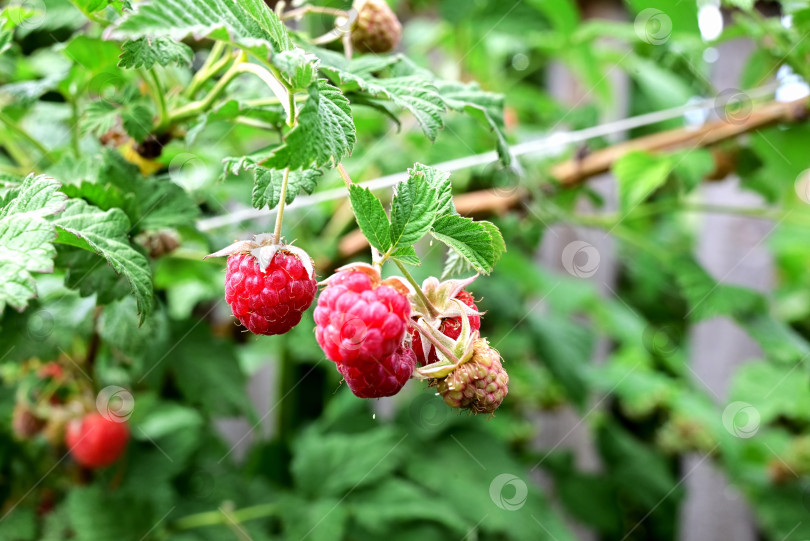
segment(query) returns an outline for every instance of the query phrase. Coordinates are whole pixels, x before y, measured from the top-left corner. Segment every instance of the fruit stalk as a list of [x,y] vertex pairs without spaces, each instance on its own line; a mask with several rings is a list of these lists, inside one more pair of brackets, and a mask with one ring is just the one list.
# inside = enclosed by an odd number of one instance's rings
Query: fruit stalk
[[423,337],[433,344],[436,349],[442,353],[449,361],[459,365],[460,360],[446,347],[429,332],[420,325],[421,320],[416,323],[411,323]]
[[339,163],[337,166],[338,171],[345,184],[347,188],[352,185],[352,181],[348,173],[342,163]]
[[[407,280],[413,287],[415,291],[427,308],[431,317],[435,318],[441,314],[425,295],[420,286],[411,275],[405,266],[394,258],[394,262]],[[383,257],[380,264],[385,261],[385,255]]]
[[280,243],[281,237],[283,217],[286,203],[286,195],[288,187],[289,175],[289,166],[284,171],[277,214],[276,219],[274,233],[274,243]]

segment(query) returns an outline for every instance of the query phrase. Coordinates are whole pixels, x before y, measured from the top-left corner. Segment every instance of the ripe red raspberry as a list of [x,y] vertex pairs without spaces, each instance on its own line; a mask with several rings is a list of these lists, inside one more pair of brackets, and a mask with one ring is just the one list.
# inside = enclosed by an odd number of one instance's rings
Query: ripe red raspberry
[[499,353],[490,347],[485,339],[479,339],[474,343],[472,359],[455,368],[448,376],[438,381],[438,390],[446,403],[452,407],[457,408],[469,409],[474,413],[492,413],[499,407],[508,392],[508,375],[502,366]]
[[127,445],[130,435],[127,423],[110,420],[98,413],[89,413],[81,419],[75,419],[68,424],[65,437],[69,451],[77,463],[88,468],[100,468],[108,466],[115,462],[123,453]]
[[[413,326],[410,331],[411,333],[413,348],[420,366],[438,361],[438,357],[434,346],[430,345],[426,361],[421,335]],[[439,329],[443,334],[454,340],[458,338],[461,332],[462,326],[461,317],[450,317],[442,319]],[[476,312],[478,311],[472,294],[467,291],[462,289],[454,297]],[[480,316],[476,315],[470,315],[469,320],[471,333],[480,330]]]
[[299,248],[276,243],[271,235],[257,235],[254,241],[238,242],[210,256],[228,256],[225,284],[225,297],[235,317],[254,334],[273,335],[286,333],[300,322],[303,312],[312,304],[317,288],[312,261],[308,254]]
[[37,417],[31,409],[26,405],[18,402],[13,409],[12,418],[12,431],[18,439],[25,440],[33,438],[42,431],[46,424],[44,420]]
[[416,356],[413,350],[409,347],[401,345],[395,352],[380,361],[363,361],[352,365],[338,364],[338,370],[344,377],[353,394],[360,398],[377,398],[395,395],[401,390],[410,378],[416,366]]
[[405,294],[391,285],[381,283],[378,272],[368,267],[367,272],[356,265],[341,271],[330,278],[327,286],[320,295],[314,314],[316,325],[316,339],[328,358],[337,363],[353,366],[369,362],[379,362],[393,353],[402,344],[410,314],[410,304]]
[[384,0],[356,0],[353,6],[358,12],[356,20],[351,30],[351,39],[353,47],[361,52],[383,53],[393,50],[400,42],[402,31],[402,27],[395,14]]
[[48,362],[40,368],[37,372],[38,377],[42,379],[50,378],[56,380],[61,380],[64,376],[64,370],[58,363],[54,362]]

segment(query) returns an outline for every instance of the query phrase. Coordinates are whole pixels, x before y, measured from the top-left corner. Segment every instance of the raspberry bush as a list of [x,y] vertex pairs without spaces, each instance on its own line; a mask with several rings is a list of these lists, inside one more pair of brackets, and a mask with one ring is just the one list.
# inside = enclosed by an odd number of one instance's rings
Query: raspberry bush
[[[706,37],[717,3],[625,1],[610,21],[588,18],[611,3],[562,1],[496,2],[349,0],[325,3],[252,0],[10,0],[0,11],[0,539],[106,541],[253,539],[454,539],[571,541],[580,530],[600,539],[676,539],[695,507],[686,489],[695,459],[723,473],[764,539],[800,541],[810,536],[806,362],[810,351],[808,280],[807,102],[800,92],[808,78],[810,15],[801,2],[723,1],[725,31],[717,38]],[[702,381],[700,339],[719,318],[757,345],[719,390]],[[724,254],[747,240],[743,261],[719,273],[704,258],[705,214],[739,217],[741,237],[723,242]],[[756,43],[735,88],[717,88],[712,58],[733,72],[726,40]],[[756,194],[750,208],[718,202],[714,189]],[[754,258],[769,286],[736,279]],[[601,123],[624,112],[635,118],[610,132]],[[547,423],[558,423],[573,437],[550,442]],[[609,171],[615,180],[609,191],[589,178]],[[713,356],[735,349],[718,339]],[[752,221],[768,226],[760,240]]]

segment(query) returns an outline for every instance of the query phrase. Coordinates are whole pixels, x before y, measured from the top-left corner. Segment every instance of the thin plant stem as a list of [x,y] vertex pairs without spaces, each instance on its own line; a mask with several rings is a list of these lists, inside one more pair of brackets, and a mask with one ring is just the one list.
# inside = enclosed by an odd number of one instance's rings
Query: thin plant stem
[[189,85],[184,94],[188,99],[192,98],[203,84],[229,61],[228,57],[220,58],[226,46],[225,42],[217,41],[214,45],[200,70],[193,76]]
[[441,352],[448,360],[457,364],[461,361],[455,356],[455,354],[442,344],[430,333],[424,330],[419,323],[411,323],[411,325],[415,327],[419,333]]
[[347,11],[328,7],[307,5],[301,8],[294,9],[280,16],[281,20],[286,20],[298,18],[310,13],[315,13],[329,15],[336,17],[344,17],[348,18],[349,14]]
[[80,154],[80,148],[79,144],[80,140],[79,121],[79,117],[78,104],[75,96],[68,99],[71,110],[71,144],[74,156],[78,158]]
[[352,185],[352,181],[348,173],[342,163],[339,163],[337,166],[338,171],[345,184],[347,188]]
[[279,243],[281,239],[282,225],[284,211],[286,202],[286,196],[290,170],[287,166],[284,170],[277,215],[274,232],[274,242]]
[[151,79],[153,91],[157,102],[159,113],[159,118],[156,130],[159,133],[166,129],[169,124],[170,119],[167,108],[165,97],[157,74],[153,68],[149,70],[149,75]]
[[435,318],[439,316],[440,312],[433,305],[425,295],[421,288],[403,264],[395,259],[392,259],[407,280],[414,288],[417,294],[425,305],[426,306],[431,317]]
[[4,113],[0,112],[0,123],[5,124],[10,131],[36,148],[41,153],[43,157],[49,164],[54,162],[47,148],[43,145],[12,119]]
[[181,107],[169,114],[170,122],[180,121],[194,116],[208,109],[225,89],[230,82],[241,72],[239,65],[246,61],[247,55],[242,51],[234,61],[234,63],[204,98]]
[[247,507],[229,512],[227,517],[219,510],[204,512],[186,516],[179,519],[172,524],[171,528],[175,531],[180,531],[194,529],[204,527],[224,524],[229,518],[233,521],[239,523],[274,516],[277,512],[277,506],[274,504],[261,504],[253,506]]

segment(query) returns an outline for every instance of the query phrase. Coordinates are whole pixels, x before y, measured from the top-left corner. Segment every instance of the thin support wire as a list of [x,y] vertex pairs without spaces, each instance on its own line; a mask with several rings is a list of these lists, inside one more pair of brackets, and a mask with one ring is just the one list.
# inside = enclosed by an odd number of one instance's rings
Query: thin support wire
[[[690,112],[717,109],[718,105],[716,97],[702,100],[665,110],[644,114],[575,131],[554,132],[535,140],[523,142],[510,147],[510,153],[513,159],[524,155],[531,154],[537,157],[548,157],[560,155],[572,145],[600,137],[607,136],[681,117]],[[245,207],[221,216],[200,219],[197,223],[197,228],[204,232],[245,221],[275,216],[276,210],[271,211]],[[493,163],[499,159],[495,150],[483,153],[464,157],[435,164],[431,166],[447,172],[452,172]],[[345,187],[340,187],[297,198],[284,211],[291,212],[330,201],[345,198],[347,193]],[[374,190],[378,190],[391,187],[408,178],[407,172],[399,172],[356,184]],[[744,92],[748,99],[753,100],[771,97],[780,84],[774,83]]]

